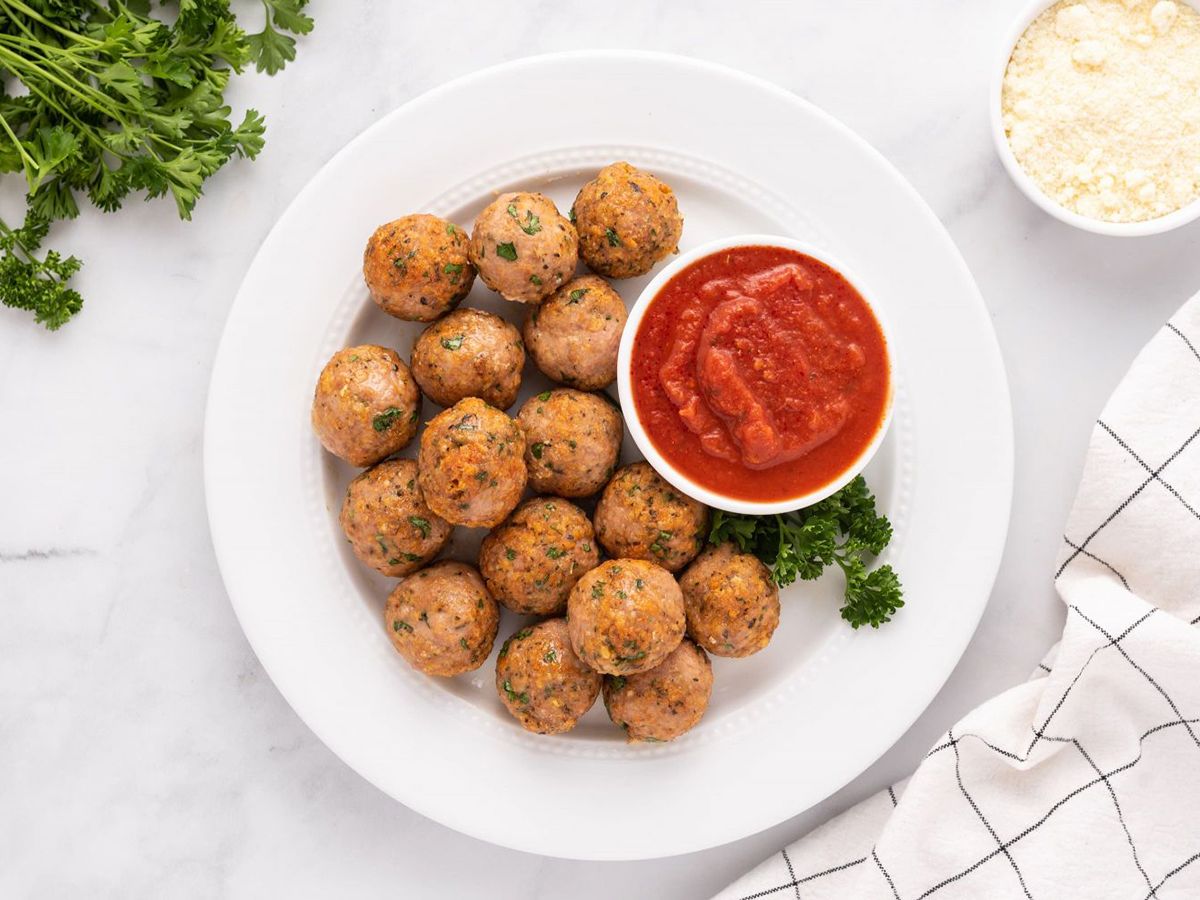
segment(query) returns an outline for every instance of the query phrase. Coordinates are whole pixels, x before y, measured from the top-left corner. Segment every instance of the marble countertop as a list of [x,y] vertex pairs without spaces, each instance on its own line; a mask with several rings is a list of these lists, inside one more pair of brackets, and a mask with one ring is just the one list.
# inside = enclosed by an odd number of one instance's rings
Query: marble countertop
[[[1026,676],[1058,634],[1063,614],[1050,582],[1051,566],[1093,418],[1142,343],[1200,284],[1200,224],[1157,238],[1121,242],[1076,232],[1041,213],[1009,182],[994,154],[987,127],[986,90],[1000,40],[1025,0],[965,4],[942,0],[824,0],[820,2],[564,4],[556,2],[423,4],[313,0],[317,29],[281,78],[244,77],[232,92],[235,106],[254,104],[269,117],[268,148],[255,164],[236,163],[212,182],[192,224],[177,222],[171,203],[134,204],[118,218],[88,214],[59,230],[57,242],[84,255],[85,313],[57,335],[46,334],[20,314],[0,310],[0,724],[0,896],[288,896],[499,898],[651,896],[662,899],[706,897],[780,846],[908,772],[935,738],[972,706]],[[961,248],[990,308],[1008,368],[1016,427],[1016,492],[1006,556],[989,608],[963,660],[928,710],[878,763],[819,806],[757,836],[697,856],[624,864],[576,863],[511,852],[458,835],[392,802],[341,763],[303,725],[272,686],[241,633],[223,589],[206,527],[200,441],[209,371],[231,299],[258,245],[291,198],[336,150],[384,112],[462,72],[538,52],[591,46],[670,50],[732,65],[784,85],[836,115],[881,150],[931,204]],[[20,200],[10,178],[0,192],[0,211]]]

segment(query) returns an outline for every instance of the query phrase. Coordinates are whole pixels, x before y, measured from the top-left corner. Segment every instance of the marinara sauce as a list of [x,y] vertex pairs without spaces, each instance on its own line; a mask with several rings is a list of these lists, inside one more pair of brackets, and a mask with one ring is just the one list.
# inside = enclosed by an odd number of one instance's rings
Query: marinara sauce
[[637,415],[656,448],[670,463],[697,483],[726,497],[757,501],[776,501],[804,495],[838,478],[858,459],[883,425],[890,398],[888,351],[880,323],[856,289],[833,268],[791,249],[753,245],[720,251],[698,260],[674,276],[650,302],[634,338],[631,379]]

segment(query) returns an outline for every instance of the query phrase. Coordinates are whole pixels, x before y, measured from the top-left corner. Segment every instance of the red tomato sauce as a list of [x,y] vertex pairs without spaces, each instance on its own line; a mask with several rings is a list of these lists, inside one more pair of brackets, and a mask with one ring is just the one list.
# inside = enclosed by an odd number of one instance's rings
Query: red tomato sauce
[[855,462],[883,425],[891,393],[887,347],[880,324],[863,298],[837,271],[806,255],[788,249],[758,246],[729,249],[701,258],[674,276],[650,302],[633,341],[632,380],[635,411],[655,447],[670,463],[700,485],[730,498],[773,502],[802,495],[835,480]]

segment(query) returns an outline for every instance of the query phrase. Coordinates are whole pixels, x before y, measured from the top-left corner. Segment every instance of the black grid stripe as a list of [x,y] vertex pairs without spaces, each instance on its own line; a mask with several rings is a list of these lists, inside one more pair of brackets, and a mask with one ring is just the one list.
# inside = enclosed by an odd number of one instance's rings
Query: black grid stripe
[[894,900],[901,900],[892,878],[883,865],[878,856],[875,848],[873,847],[871,852],[871,856],[880,872],[886,881],[892,893]]
[[[1148,672],[1134,660],[1120,645],[1118,640],[1114,640],[1113,644],[1130,665],[1136,669],[1165,700],[1180,722],[1184,724],[1194,743],[1200,748],[1200,739],[1189,723],[1183,716],[1174,700]],[[1075,610],[1077,614],[1099,631],[1102,635],[1109,637],[1106,630],[1073,605],[1070,608]]]
[[[1071,693],[1098,654],[1109,647],[1116,646],[1140,625],[1151,617],[1157,610],[1152,608],[1132,623],[1120,634],[1114,638],[1110,637],[1108,644],[1094,648],[1062,694],[1054,707],[1040,726],[1035,730],[1029,746],[1026,751],[1025,758],[1027,759],[1041,738],[1045,730],[1063,706]],[[1077,608],[1071,604],[1067,610],[1078,612]]]
[[952,729],[949,734],[955,759],[955,775],[959,789],[980,821],[1003,852],[1017,877],[1025,896],[1032,900],[1032,896],[1029,891],[1022,874],[1013,857],[983,813],[976,801],[966,788],[961,775],[961,755],[958,748],[958,741],[954,738]]
[[887,791],[893,807],[894,808],[898,805],[898,801],[893,786],[888,786]]
[[1055,575],[1056,579],[1060,577],[1070,563],[1082,553],[1096,536],[1124,511],[1145,489],[1148,485],[1154,481],[1156,476],[1176,459],[1200,434],[1200,428],[1197,428],[1179,447],[1173,454],[1156,469],[1127,497],[1117,507],[1108,517],[1103,520],[1067,558],[1060,566]]
[[1112,437],[1114,441],[1146,471],[1151,475],[1152,479],[1156,481],[1182,504],[1193,517],[1200,519],[1200,515],[1179,491],[1139,456],[1124,439],[1119,436],[1112,428],[1102,421],[1098,421],[1097,425]]
[[1187,336],[1172,322],[1168,322],[1165,327],[1175,333],[1186,345],[1197,359],[1200,360],[1200,353]]
[[794,884],[795,894],[796,900],[801,900],[799,886],[796,882],[796,878],[794,870],[786,849],[785,847],[781,852],[782,857],[787,867],[789,877]]
[[798,886],[838,872],[844,871],[862,864],[870,857],[864,856],[845,863],[819,871],[799,879],[794,879],[789,882],[743,896],[738,900],[757,900]]
[[1111,564],[1093,553],[1074,543],[1064,534],[1063,539],[1066,544],[1074,550],[1081,554],[1105,567],[1119,579],[1122,585],[1126,590],[1130,589],[1129,583],[1124,576]]
[[1077,738],[1066,739],[1047,735],[1046,740],[1057,742],[1068,742],[1072,744],[1097,775],[1101,777],[1113,803],[1118,819],[1130,849],[1134,863],[1150,891],[1149,897],[1157,897],[1156,888],[1152,883],[1148,874],[1142,864],[1134,841],[1126,823],[1123,812],[1114,789],[1109,779],[1096,764]]
[[[1143,758],[1142,746],[1147,738],[1159,732],[1182,725],[1196,724],[1200,719],[1191,720],[1172,720],[1153,727],[1142,734],[1138,742],[1139,747],[1137,755],[1130,761],[1076,787],[1057,801],[1038,819],[1015,836],[1004,843],[1002,847],[1010,847],[1032,834],[1070,801],[1095,786],[1135,767]],[[957,873],[935,884],[918,896],[915,900],[924,900],[947,886],[961,880],[991,860],[999,856],[1002,851],[1000,846]]]
[[1152,896],[1156,896],[1156,891],[1164,885],[1166,881],[1200,858],[1200,852],[1192,855],[1166,874],[1152,889],[1151,893],[1146,895],[1146,900]]

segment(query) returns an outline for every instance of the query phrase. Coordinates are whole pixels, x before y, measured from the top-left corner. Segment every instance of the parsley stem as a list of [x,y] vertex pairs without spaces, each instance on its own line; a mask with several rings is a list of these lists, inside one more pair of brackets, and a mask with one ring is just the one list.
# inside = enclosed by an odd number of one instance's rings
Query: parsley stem
[[13,10],[18,10],[48,28],[71,40],[98,45],[102,42],[62,27],[56,23],[47,19],[35,10],[20,0],[0,0],[0,7],[7,11],[10,19],[19,21],[19,17],[13,14]]

